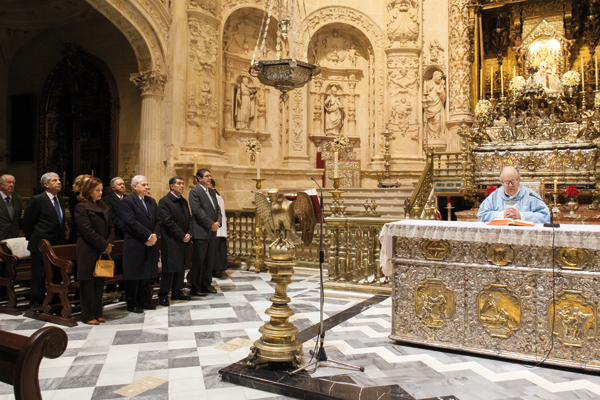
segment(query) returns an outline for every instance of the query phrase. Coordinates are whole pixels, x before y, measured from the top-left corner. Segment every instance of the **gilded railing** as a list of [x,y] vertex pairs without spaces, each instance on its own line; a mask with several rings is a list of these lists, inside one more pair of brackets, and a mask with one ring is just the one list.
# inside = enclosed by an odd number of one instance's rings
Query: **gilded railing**
[[434,168],[433,159],[433,152],[428,152],[425,166],[413,193],[410,198],[405,200],[404,206],[405,212],[405,218],[419,218],[423,209],[425,206],[433,186],[433,172]]

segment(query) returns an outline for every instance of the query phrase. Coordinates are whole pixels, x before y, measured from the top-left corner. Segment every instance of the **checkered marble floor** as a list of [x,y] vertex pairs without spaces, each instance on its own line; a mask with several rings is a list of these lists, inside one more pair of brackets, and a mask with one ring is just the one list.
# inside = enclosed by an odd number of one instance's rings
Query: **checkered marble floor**
[[[65,329],[69,337],[68,348],[59,359],[42,361],[39,375],[43,398],[49,400],[123,399],[130,398],[139,400],[182,399],[232,400],[255,399],[286,399],[273,394],[222,382],[218,373],[220,369],[247,356],[251,343],[260,337],[258,329],[268,318],[263,312],[269,307],[273,289],[269,274],[228,269],[228,277],[216,280],[218,294],[187,302],[172,302],[171,306],[140,314],[127,313],[123,303],[105,307],[107,323],[94,327],[82,324],[77,327]],[[420,399],[455,395],[459,400],[566,399],[600,399],[600,377],[548,368],[531,368],[517,363],[493,360],[395,344],[388,339],[391,327],[391,299],[386,299],[327,331],[325,347],[329,358],[366,367],[365,373],[323,365],[312,376],[349,375],[358,386],[399,385],[414,397]],[[315,270],[297,269],[288,291],[296,315],[291,319],[301,331],[319,322],[318,274]],[[325,318],[332,317],[369,297],[346,293],[328,293],[325,302]],[[0,314],[0,329],[27,335],[42,327],[52,325],[40,321]],[[14,399],[12,387],[0,383],[0,400]],[[305,341],[306,361],[310,358],[307,351],[314,347],[314,341]]]

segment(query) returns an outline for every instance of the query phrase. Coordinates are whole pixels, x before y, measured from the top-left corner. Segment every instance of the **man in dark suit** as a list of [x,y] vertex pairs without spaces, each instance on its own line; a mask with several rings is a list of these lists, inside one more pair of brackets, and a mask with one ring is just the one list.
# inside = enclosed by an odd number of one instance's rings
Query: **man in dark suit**
[[3,201],[0,202],[0,240],[18,237],[20,228],[19,227],[22,209],[22,197],[13,194],[15,187],[15,179],[13,175],[5,174],[0,177],[0,193]]
[[137,175],[132,180],[133,193],[122,200],[120,208],[121,217],[125,228],[123,256],[123,271],[128,312],[143,313],[143,309],[157,309],[151,302],[152,296],[149,280],[158,277],[158,266],[159,252],[157,241],[161,234],[159,210],[155,200],[147,196],[148,182],[147,178],[141,175]]
[[160,305],[169,306],[168,294],[171,290],[171,300],[190,300],[190,297],[183,294],[185,270],[191,268],[192,245],[191,240],[193,228],[188,202],[183,196],[184,186],[184,181],[182,177],[176,176],[169,179],[170,192],[159,201],[162,234],[161,241],[161,258],[162,266],[160,288],[158,295]]
[[[114,240],[124,240],[125,228],[120,215],[120,209],[121,201],[126,197],[124,180],[120,177],[115,177],[110,182],[111,193],[102,198],[103,202],[108,206],[110,218],[114,226],[115,231]],[[123,274],[123,261],[122,256],[112,256],[115,264],[115,275]],[[111,284],[106,286],[106,292],[110,293],[117,290],[117,284]],[[119,289],[120,292],[123,289]]]
[[57,196],[61,189],[61,181],[56,173],[50,172],[43,175],[40,181],[45,191],[31,198],[27,203],[22,222],[22,228],[28,243],[28,249],[31,254],[31,275],[30,308],[37,308],[41,307],[45,291],[45,272],[42,254],[38,249],[39,240],[45,239],[49,241],[51,245],[60,245],[65,243],[65,205],[63,199]]
[[214,191],[209,191],[212,177],[209,169],[199,169],[196,174],[199,184],[190,191],[190,206],[193,219],[193,241],[194,253],[192,258],[191,283],[192,287],[190,293],[193,296],[204,296],[208,293],[216,293],[215,288],[211,285],[212,281],[212,272],[215,261],[215,251],[216,233],[221,224],[222,218],[220,209]]

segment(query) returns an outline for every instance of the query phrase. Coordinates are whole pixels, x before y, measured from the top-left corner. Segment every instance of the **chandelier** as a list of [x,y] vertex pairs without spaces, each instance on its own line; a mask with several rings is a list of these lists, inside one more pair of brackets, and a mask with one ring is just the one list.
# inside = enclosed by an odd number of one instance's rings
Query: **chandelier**
[[[301,61],[296,58],[296,37],[298,33],[296,27],[297,22],[296,18],[300,13],[300,0],[269,0],[263,16],[260,32],[258,36],[249,72],[253,77],[257,77],[262,84],[273,87],[282,92],[280,98],[285,103],[289,97],[288,92],[294,89],[303,87],[315,76],[320,73],[320,66]],[[272,17],[278,18],[276,46],[276,60],[260,60],[264,50],[270,23]],[[291,58],[281,59],[283,46],[286,41],[291,45]]]

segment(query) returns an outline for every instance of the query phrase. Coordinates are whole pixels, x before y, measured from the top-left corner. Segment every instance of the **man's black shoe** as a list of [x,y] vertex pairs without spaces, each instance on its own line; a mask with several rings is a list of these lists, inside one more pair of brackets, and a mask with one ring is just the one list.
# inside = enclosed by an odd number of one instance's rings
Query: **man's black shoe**
[[187,301],[191,300],[191,297],[186,295],[180,294],[178,295],[173,295],[171,296],[171,300],[182,300]]
[[217,293],[216,289],[212,285],[210,286],[206,289],[203,290],[204,293]]
[[135,313],[144,313],[143,309],[139,307],[127,307],[127,311]]
[[159,299],[159,305],[167,307],[171,306],[170,305],[169,301],[167,297],[164,297]]
[[190,291],[190,296],[195,297],[203,297],[207,296],[207,293],[203,292]]
[[142,309],[147,310],[156,310],[156,306],[152,305],[154,304],[147,303],[142,305]]

